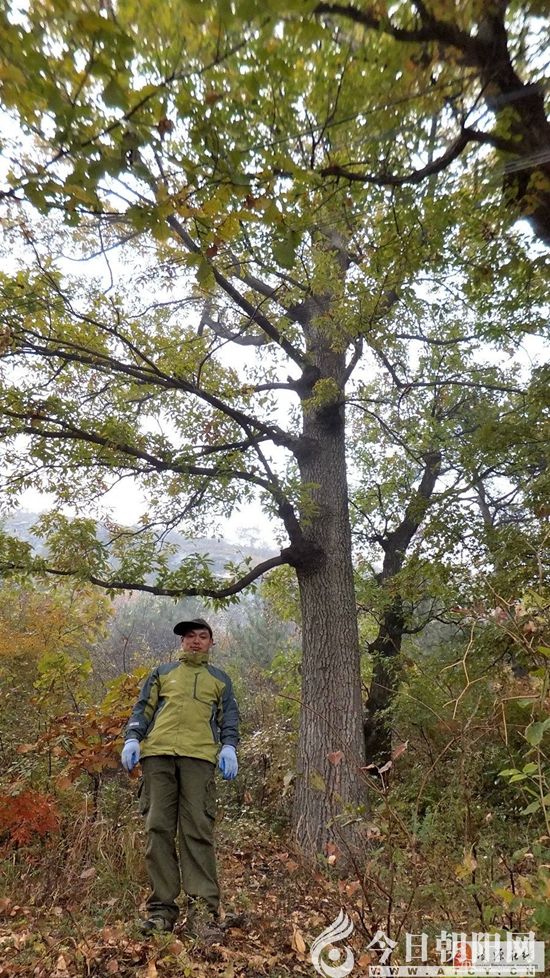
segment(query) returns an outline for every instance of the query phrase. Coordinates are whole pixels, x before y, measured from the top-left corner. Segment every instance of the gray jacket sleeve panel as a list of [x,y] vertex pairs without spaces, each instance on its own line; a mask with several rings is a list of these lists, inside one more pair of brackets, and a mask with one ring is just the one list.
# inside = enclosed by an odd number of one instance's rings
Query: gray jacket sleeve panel
[[220,737],[222,745],[230,745],[236,748],[240,740],[239,727],[240,716],[237,702],[234,694],[232,682],[230,678],[226,673],[214,666],[208,666],[209,670],[224,682],[224,687],[218,709],[217,723],[220,729]]
[[150,724],[158,704],[159,696],[159,671],[157,667],[150,675],[143,684],[139,698],[133,710],[125,731],[125,741],[131,739],[135,739],[141,742],[146,735]]

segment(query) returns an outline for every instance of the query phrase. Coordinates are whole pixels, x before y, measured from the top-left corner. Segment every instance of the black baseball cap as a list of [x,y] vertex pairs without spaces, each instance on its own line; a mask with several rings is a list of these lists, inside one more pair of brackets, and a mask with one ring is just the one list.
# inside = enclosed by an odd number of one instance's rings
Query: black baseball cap
[[185,621],[180,621],[175,625],[173,630],[175,634],[183,636],[193,629],[200,628],[204,628],[208,630],[212,639],[213,635],[211,626],[202,618],[196,618],[196,619]]

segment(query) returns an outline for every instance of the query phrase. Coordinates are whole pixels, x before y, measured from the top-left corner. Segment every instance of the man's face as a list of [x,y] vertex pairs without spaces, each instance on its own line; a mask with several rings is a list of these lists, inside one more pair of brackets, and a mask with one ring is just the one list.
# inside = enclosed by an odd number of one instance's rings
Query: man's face
[[181,644],[183,651],[200,653],[208,651],[213,644],[212,639],[208,630],[204,628],[199,628],[189,631],[181,637]]

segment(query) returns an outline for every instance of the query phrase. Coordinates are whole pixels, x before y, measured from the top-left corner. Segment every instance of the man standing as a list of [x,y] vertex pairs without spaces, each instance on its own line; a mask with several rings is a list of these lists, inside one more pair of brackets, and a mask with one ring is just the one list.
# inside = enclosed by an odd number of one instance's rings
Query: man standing
[[[213,833],[216,810],[215,785],[215,762],[219,751],[218,764],[224,779],[234,779],[238,771],[236,750],[239,740],[239,713],[229,675],[207,661],[213,642],[212,628],[203,618],[177,623],[173,632],[180,636],[182,651],[178,660],[157,666],[145,682],[126,729],[122,765],[130,772],[141,758],[143,776],[139,796],[141,813],[145,815],[147,836],[146,863],[151,885],[151,893],[147,901],[148,917],[140,924],[143,933],[172,930],[179,912],[176,901],[181,885],[188,898],[187,926],[190,932],[211,943],[222,939],[219,923],[219,891]],[[175,838],[179,831],[180,865],[177,856]]]

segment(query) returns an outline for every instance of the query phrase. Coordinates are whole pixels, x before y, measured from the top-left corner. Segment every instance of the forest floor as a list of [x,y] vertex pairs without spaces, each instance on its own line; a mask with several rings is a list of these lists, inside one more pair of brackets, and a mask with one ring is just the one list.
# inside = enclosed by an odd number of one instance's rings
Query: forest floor
[[[185,935],[183,914],[173,933],[142,939],[137,926],[144,907],[136,904],[135,911],[121,916],[121,903],[111,894],[103,903],[95,888],[93,899],[87,905],[82,892],[93,879],[93,868],[81,875],[81,892],[59,897],[55,905],[19,905],[11,898],[0,899],[0,978],[19,976],[31,978],[104,978],[112,975],[121,978],[196,978],[225,978],[300,975],[314,976],[309,950],[312,942],[337,917],[341,906],[359,890],[358,881],[330,878],[330,872],[305,870],[288,840],[259,827],[255,832],[251,825],[247,833],[240,835],[238,849],[232,841],[218,837],[219,866],[224,896],[223,913],[236,915],[240,925],[226,929],[224,943],[205,949]],[[355,951],[355,975],[365,974],[367,962],[374,963],[366,949],[369,939],[356,916],[356,932],[346,941]],[[140,895],[145,900],[145,887]]]

